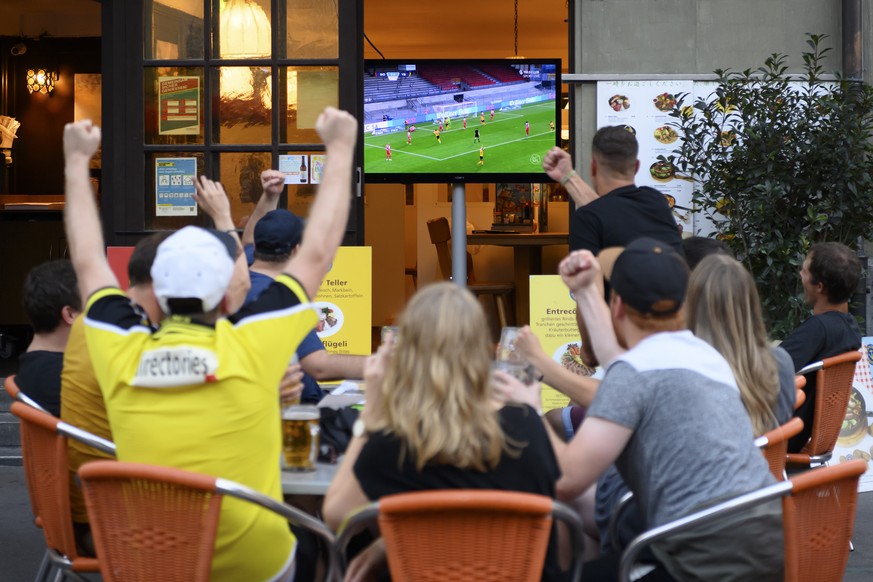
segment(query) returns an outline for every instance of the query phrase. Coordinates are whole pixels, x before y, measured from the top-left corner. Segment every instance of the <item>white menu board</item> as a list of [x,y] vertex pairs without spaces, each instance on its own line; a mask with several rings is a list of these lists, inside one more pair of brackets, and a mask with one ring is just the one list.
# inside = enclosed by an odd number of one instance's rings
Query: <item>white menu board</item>
[[663,156],[669,160],[676,148],[680,145],[682,137],[677,130],[668,124],[676,120],[669,115],[678,94],[687,94],[685,104],[693,105],[694,81],[672,81],[602,81],[597,83],[597,128],[612,125],[624,125],[636,135],[639,146],[640,169],[636,177],[636,185],[652,187],[664,193],[673,208],[674,217],[685,233],[695,233],[692,206],[693,182],[667,163],[659,162],[658,157]]

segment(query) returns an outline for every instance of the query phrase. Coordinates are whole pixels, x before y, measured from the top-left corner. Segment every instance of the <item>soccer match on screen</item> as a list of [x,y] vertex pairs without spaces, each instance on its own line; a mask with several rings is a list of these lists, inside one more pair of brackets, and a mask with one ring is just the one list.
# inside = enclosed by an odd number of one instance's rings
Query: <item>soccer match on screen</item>
[[364,90],[364,144],[365,172],[369,174],[424,174],[529,173],[541,172],[542,156],[556,144],[556,95],[559,65],[555,62],[460,61],[389,63],[369,61],[365,69]]

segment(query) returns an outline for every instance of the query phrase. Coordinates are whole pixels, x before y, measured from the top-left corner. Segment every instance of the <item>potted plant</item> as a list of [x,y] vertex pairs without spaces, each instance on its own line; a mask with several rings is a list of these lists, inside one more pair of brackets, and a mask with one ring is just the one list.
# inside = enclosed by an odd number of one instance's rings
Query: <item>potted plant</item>
[[718,84],[713,93],[689,105],[687,95],[681,95],[671,114],[684,139],[668,161],[695,181],[694,207],[711,221],[716,236],[724,240],[757,280],[766,318],[775,337],[783,337],[805,318],[798,272],[810,244],[836,240],[856,249],[860,239],[873,238],[873,141],[873,90],[869,85],[836,77],[835,81],[823,79],[823,60],[830,49],[821,45],[826,35],[808,35],[809,52],[803,52],[803,75],[789,75],[786,55],[772,54],[759,69],[736,72],[717,70]]

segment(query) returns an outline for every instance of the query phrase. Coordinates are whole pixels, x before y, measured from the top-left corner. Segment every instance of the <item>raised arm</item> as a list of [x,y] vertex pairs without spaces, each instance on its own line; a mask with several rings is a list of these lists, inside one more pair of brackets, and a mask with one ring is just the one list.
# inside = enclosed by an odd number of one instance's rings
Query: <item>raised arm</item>
[[548,176],[566,188],[576,207],[584,206],[598,197],[595,191],[575,172],[570,155],[556,145],[543,158],[543,168]]
[[231,212],[229,200],[221,183],[209,179],[202,175],[199,180],[195,180],[195,200],[203,211],[210,217],[216,230],[226,232],[234,238],[240,247],[240,240],[233,222]]
[[77,276],[80,294],[84,302],[95,291],[105,287],[119,286],[106,258],[102,228],[93,192],[90,184],[89,161],[100,146],[101,138],[100,128],[92,124],[90,120],[86,120],[65,125],[63,142],[65,158],[65,198],[64,219],[66,235],[71,259]]
[[602,278],[600,267],[591,251],[582,250],[573,252],[559,263],[559,272],[564,282],[573,293],[577,303],[577,314],[584,322],[594,354],[601,365],[607,366],[625,351],[619,344],[615,334],[609,309],[603,298],[603,291],[600,285]]
[[261,181],[263,192],[253,212],[245,226],[242,237],[242,245],[247,245],[254,244],[254,228],[258,221],[268,212],[274,210],[278,207],[279,198],[284,187],[284,175],[277,170],[268,169],[261,173]]
[[284,270],[300,281],[310,298],[315,296],[344,236],[350,207],[353,157],[358,131],[358,121],[346,112],[328,106],[316,122],[316,128],[326,146],[326,161],[323,177],[309,215],[299,250],[291,257]]

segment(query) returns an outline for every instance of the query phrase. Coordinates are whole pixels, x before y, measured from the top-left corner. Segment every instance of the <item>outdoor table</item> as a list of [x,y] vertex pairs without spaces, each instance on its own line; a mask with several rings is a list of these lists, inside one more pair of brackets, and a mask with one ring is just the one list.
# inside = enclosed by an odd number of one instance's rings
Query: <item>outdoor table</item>
[[529,279],[530,275],[542,274],[542,250],[544,246],[569,244],[569,232],[519,233],[497,233],[493,232],[483,233],[475,231],[466,235],[467,245],[490,245],[512,247],[514,259],[515,309],[515,323],[519,326],[528,323],[530,296]]
[[281,475],[283,495],[304,495],[321,496],[325,495],[338,469],[339,464],[333,464],[317,462],[315,471],[309,472],[294,472],[283,470]]

